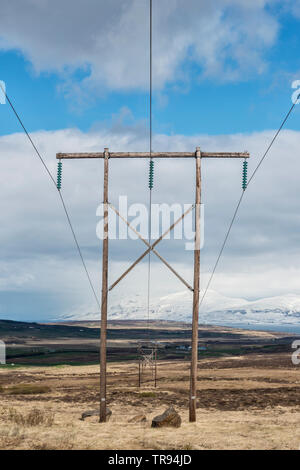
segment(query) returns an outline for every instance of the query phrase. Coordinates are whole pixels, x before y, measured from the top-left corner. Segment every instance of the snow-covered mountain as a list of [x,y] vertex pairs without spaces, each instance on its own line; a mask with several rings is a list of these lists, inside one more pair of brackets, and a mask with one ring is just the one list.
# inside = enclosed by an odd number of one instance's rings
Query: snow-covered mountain
[[[281,325],[285,324],[296,325],[300,325],[300,296],[290,294],[250,301],[240,298],[234,298],[226,297],[212,290],[208,291],[204,302],[200,309],[200,315],[199,319],[200,323],[219,324],[219,325],[242,324],[249,325],[270,324]],[[185,291],[171,294],[155,299],[151,305],[151,319],[160,319],[190,322],[192,315],[192,293]],[[109,320],[147,319],[146,304],[146,299],[139,295],[127,299],[123,297],[120,302],[111,304],[109,310]],[[79,314],[70,314],[61,316],[59,320],[92,320],[99,319],[99,314],[83,312]]]

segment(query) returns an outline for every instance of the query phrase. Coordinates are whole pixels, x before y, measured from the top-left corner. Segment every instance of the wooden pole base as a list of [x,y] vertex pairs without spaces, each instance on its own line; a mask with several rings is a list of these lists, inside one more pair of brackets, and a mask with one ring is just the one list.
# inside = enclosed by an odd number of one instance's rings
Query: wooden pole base
[[196,410],[197,388],[197,378],[198,356],[198,332],[199,310],[199,297],[200,275],[200,215],[201,193],[201,157],[200,148],[197,147],[196,154],[196,198],[195,213],[195,237],[194,260],[194,279],[193,302],[192,338],[191,370],[190,373],[190,390],[189,413],[189,422],[196,422]]

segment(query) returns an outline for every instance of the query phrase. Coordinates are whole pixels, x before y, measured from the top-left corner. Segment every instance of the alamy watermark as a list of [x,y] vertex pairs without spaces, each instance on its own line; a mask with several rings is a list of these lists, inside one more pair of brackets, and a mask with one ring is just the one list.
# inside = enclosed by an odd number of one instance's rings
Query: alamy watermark
[[[202,249],[204,245],[204,205],[173,203],[174,204],[161,203],[161,204],[151,204],[151,240],[156,240],[164,233],[163,239],[185,240],[185,250],[190,251],[197,249]],[[128,239],[137,240],[141,236],[144,240],[148,240],[150,228],[150,216],[149,207],[142,203],[135,203],[128,205],[128,200],[127,196],[123,195],[119,197],[118,207],[114,209],[108,204],[108,227],[108,238],[112,240],[124,240]],[[104,231],[105,220],[104,219],[105,205],[100,203],[95,214],[101,218],[96,227],[96,234],[99,239],[103,239],[106,235]],[[198,211],[200,223],[200,239],[196,241],[195,221],[195,211]]]
[[292,88],[296,90],[293,92],[291,97],[292,103],[296,105],[299,104],[300,100],[300,80],[294,80],[291,85],[291,89]]
[[292,363],[295,365],[299,365],[300,363],[300,340],[294,340],[291,347],[296,350],[292,353],[292,355],[291,360],[292,358]]
[[5,365],[6,363],[6,346],[4,342],[0,340],[0,364],[1,364]]
[[6,85],[4,81],[0,80],[0,104],[6,104]]

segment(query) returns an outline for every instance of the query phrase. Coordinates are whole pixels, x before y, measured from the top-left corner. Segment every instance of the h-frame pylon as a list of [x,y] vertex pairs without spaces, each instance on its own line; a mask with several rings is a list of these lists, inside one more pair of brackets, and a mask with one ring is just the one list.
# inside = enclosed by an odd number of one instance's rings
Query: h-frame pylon
[[[104,207],[104,221],[102,269],[101,325],[100,352],[100,422],[106,422],[106,355],[107,333],[107,307],[108,293],[151,251],[184,283],[187,288],[193,291],[192,347],[190,378],[189,417],[190,422],[196,421],[197,375],[198,351],[199,294],[200,278],[200,215],[201,193],[201,158],[238,158],[246,159],[250,156],[248,152],[235,153],[223,152],[202,152],[198,146],[195,152],[150,152],[115,152],[111,153],[108,148],[104,148],[104,152],[86,153],[59,153],[55,156],[58,160],[67,159],[72,159],[99,158],[104,159],[104,195],[103,199]],[[173,225],[152,244],[148,242],[125,220],[130,229],[135,231],[138,236],[147,246],[147,250],[108,288],[108,211],[110,207],[124,220],[117,210],[109,203],[108,194],[108,183],[109,159],[142,158],[150,158],[154,159],[169,158],[194,158],[196,162],[196,167],[195,204],[188,209]],[[193,288],[188,284],[169,264],[157,251],[155,247],[192,209],[195,209],[195,236],[194,259],[194,269]]]

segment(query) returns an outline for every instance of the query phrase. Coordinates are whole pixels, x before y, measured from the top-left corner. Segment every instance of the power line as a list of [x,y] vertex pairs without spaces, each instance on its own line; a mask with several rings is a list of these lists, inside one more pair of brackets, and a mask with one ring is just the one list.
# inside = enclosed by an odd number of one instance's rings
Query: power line
[[227,231],[219,253],[211,274],[203,295],[200,301],[199,308],[200,308],[205,298],[214,276],[220,260],[228,240],[230,234],[238,213],[240,207],[244,197],[245,191],[255,176],[274,143],[292,112],[297,102],[300,97],[300,93],[297,99],[290,108],[267,148],[256,167],[253,172],[248,182],[239,199],[232,218]]
[[[150,1],[149,5],[150,25],[150,34],[149,39],[150,43],[149,54],[149,82],[150,86],[149,95],[149,146],[150,162],[150,166],[149,170],[151,173],[152,157],[152,0],[148,0]],[[150,295],[151,273],[151,251],[150,249],[148,259],[148,271],[147,294],[147,318],[148,334],[150,331]],[[151,244],[152,218],[152,186],[150,183],[149,192],[149,244]]]
[[19,122],[32,146],[50,178],[55,186],[56,190],[57,190],[70,228],[74,239],[75,244],[83,266],[85,272],[97,304],[100,310],[100,304],[98,298],[85,262],[83,256],[83,255],[76,236],[64,199],[60,191],[58,190],[56,182],[51,173],[39,151],[26,128],[21,119],[21,118],[0,82],[0,86],[5,97],[17,119]]

